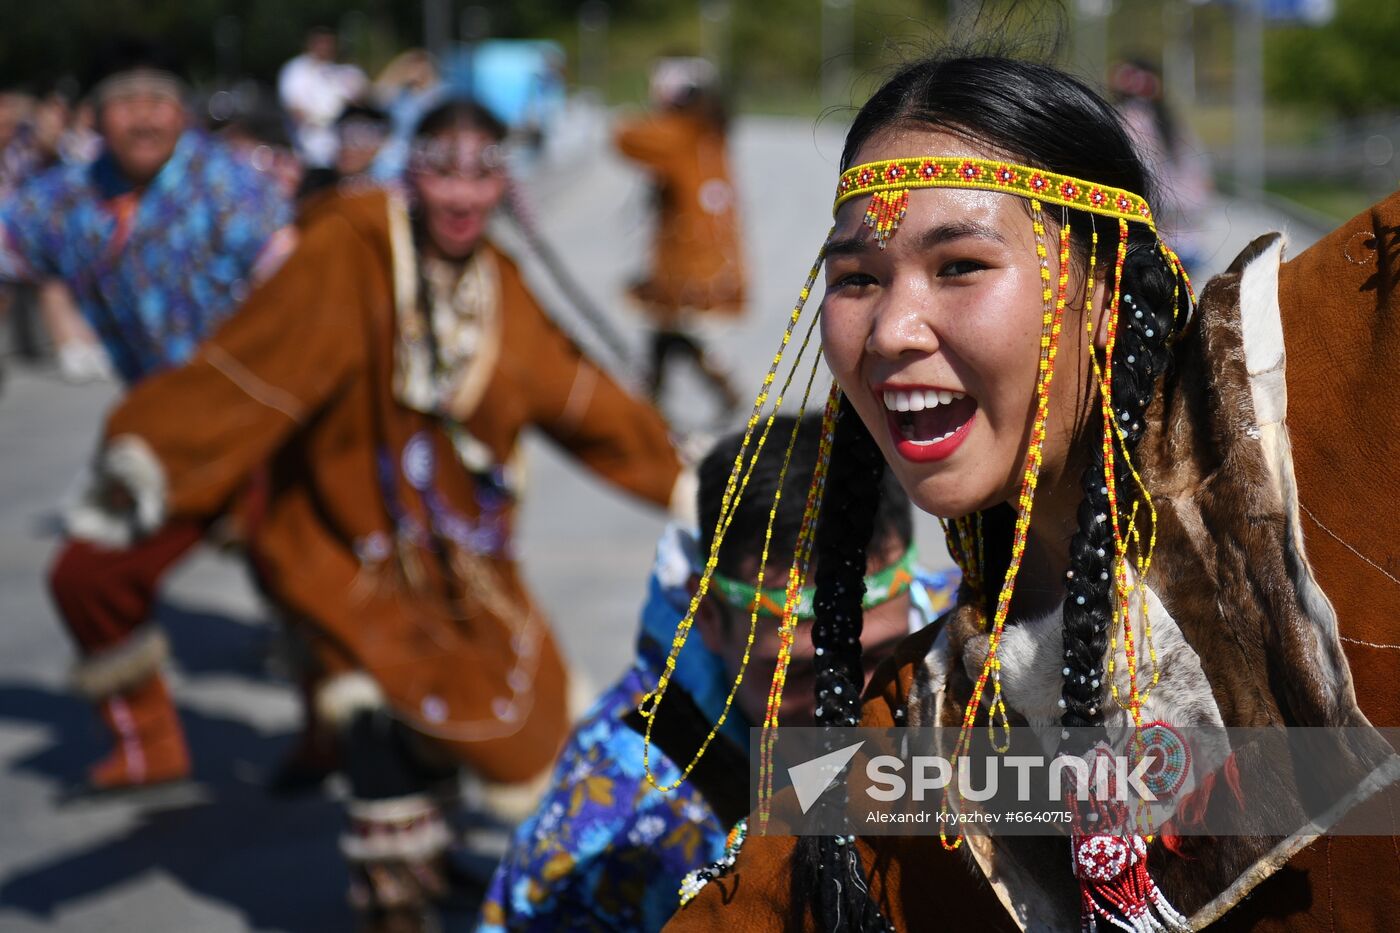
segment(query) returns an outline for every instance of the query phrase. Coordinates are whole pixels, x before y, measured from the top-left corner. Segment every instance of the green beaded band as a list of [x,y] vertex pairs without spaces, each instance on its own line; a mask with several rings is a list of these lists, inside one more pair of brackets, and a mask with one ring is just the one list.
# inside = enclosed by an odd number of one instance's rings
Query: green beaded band
[[[911,544],[897,561],[883,570],[865,577],[865,593],[862,607],[867,610],[900,596],[909,589],[915,579],[916,547]],[[759,592],[756,587],[716,573],[712,575],[711,583],[723,600],[731,605],[751,610],[757,596],[759,603],[759,614],[781,619],[786,595],[786,587],[766,588]],[[805,587],[800,590],[795,615],[800,619],[812,619],[815,587]]]

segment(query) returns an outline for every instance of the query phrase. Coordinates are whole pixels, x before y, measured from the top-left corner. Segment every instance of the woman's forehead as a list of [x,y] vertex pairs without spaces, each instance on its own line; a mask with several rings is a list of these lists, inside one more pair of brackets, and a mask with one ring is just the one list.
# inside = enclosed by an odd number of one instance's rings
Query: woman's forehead
[[473,126],[454,126],[445,129],[429,137],[430,142],[465,149],[479,149],[495,143],[494,137],[483,129]]

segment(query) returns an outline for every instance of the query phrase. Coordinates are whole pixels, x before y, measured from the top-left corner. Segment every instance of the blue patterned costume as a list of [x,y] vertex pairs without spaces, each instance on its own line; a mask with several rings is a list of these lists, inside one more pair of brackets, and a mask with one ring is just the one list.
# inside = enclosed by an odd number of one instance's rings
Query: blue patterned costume
[[[663,536],[651,578],[634,665],[603,695],[576,726],[557,763],[550,786],[535,813],[517,828],[508,851],[491,880],[477,933],[572,930],[617,933],[659,930],[678,908],[678,888],[685,874],[722,856],[729,827],[722,825],[701,793],[688,780],[664,795],[647,784],[643,763],[643,739],[622,720],[657,683],[676,627],[691,601],[686,582],[697,565],[693,537],[672,526]],[[679,658],[672,682],[687,692],[710,721],[717,719],[731,684],[721,661],[694,636]],[[950,601],[960,579],[955,571],[930,575],[921,571],[911,594],[922,624],[930,623]],[[651,752],[653,771],[659,783],[672,784],[680,775],[680,768],[653,745]],[[748,749],[748,725],[734,708],[721,731],[741,749]]]
[[[107,152],[88,165],[60,166],[32,179],[0,206],[0,279],[60,278],[69,286],[122,378],[130,384],[154,371],[178,365],[190,357],[201,339],[236,308],[246,293],[252,268],[273,234],[292,220],[291,208],[270,178],[264,177],[223,145],[196,131],[186,131],[163,168],[143,191],[135,194]],[[130,220],[124,223],[115,205],[132,196],[137,198]]]

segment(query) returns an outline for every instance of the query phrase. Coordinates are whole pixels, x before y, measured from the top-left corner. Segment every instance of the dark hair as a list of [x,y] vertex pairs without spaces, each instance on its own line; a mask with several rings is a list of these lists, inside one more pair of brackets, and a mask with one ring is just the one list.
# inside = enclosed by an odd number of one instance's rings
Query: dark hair
[[[778,478],[786,446],[797,418],[783,415],[776,418],[734,514],[718,557],[716,571],[727,576],[737,576],[748,561],[759,559],[771,504],[778,490]],[[772,538],[769,549],[769,564],[785,565],[792,561],[810,483],[818,459],[821,423],[819,414],[803,417],[774,519]],[[736,432],[719,440],[698,467],[698,516],[702,536],[702,553],[708,554],[713,545],[713,535],[721,511],[724,491],[743,439],[743,432]],[[907,496],[892,475],[884,479],[879,504],[864,540],[878,546],[892,539],[907,547],[912,539],[912,510]],[[765,585],[781,586],[781,579]]]
[[292,145],[286,131],[286,123],[280,110],[272,106],[256,106],[245,111],[237,112],[221,120],[211,120],[209,128],[213,131],[225,135],[242,135],[261,144],[288,148]]
[[94,56],[83,83],[85,93],[90,93],[104,80],[113,75],[140,69],[146,69],[167,72],[182,80],[188,80],[184,64],[178,53],[170,46],[142,36],[124,35],[114,37],[103,43]]
[[[863,629],[864,570],[873,519],[880,511],[890,476],[881,451],[849,401],[843,398],[833,440],[830,466],[814,544],[816,556],[816,585],[812,639],[816,656],[816,717],[818,725],[849,728],[859,722],[864,683],[860,637]],[[795,882],[806,890],[804,900],[831,929],[883,930],[889,927],[866,892],[868,887],[858,856],[851,850],[855,837],[802,837],[798,843]],[[816,804],[833,816],[844,806],[844,794],[829,793]]]
[[509,131],[506,124],[486,107],[471,98],[451,98],[438,104],[423,114],[416,124],[413,134],[414,139],[430,138],[455,130],[480,130],[499,142],[504,139]]
[[[1050,66],[991,55],[927,59],[905,67],[876,92],[858,113],[846,138],[841,168],[850,168],[859,150],[877,133],[894,128],[936,128],[964,136],[1026,164],[1152,197],[1151,181],[1114,109],[1082,82]],[[1081,479],[1085,495],[1078,512],[1079,529],[1070,543],[1070,572],[1064,609],[1065,676],[1062,691],[1065,727],[1101,725],[1102,669],[1112,611],[1112,541],[1101,445],[1090,444],[1090,463]],[[873,442],[863,428],[844,431],[833,451],[832,472],[816,545],[819,560],[843,576],[824,585],[819,575],[816,632],[826,629],[829,648],[819,658],[818,701],[823,723],[845,726],[860,714],[855,700],[846,700],[851,670],[859,671],[860,644],[849,637],[853,621],[847,603],[861,580],[848,559],[841,561],[843,527],[860,520],[860,490],[837,477],[856,470],[858,483],[874,487],[860,472]],[[1145,412],[1167,361],[1166,340],[1175,320],[1175,279],[1160,253],[1157,236],[1140,224],[1130,224],[1128,253],[1119,285],[1125,295],[1115,354],[1112,407],[1125,432],[1130,450],[1142,436]],[[869,897],[860,859],[845,856],[849,838],[809,837],[800,842],[796,881],[804,886],[823,926],[832,929],[884,929],[888,926]],[[1053,217],[1070,223],[1076,261],[1087,265],[1091,232],[1096,226],[1116,243],[1116,224],[1080,211],[1068,210]],[[1002,507],[988,511],[985,529],[988,571],[1006,567],[1011,535]],[[1119,502],[1132,499],[1132,480],[1120,457],[1115,453]],[[1101,245],[1097,262],[1105,273],[1112,269],[1113,248]],[[1000,577],[988,573],[984,598],[991,603]],[[832,884],[832,871],[842,872],[840,888]],[[1102,418],[1095,414],[1089,424],[1102,429]],[[832,692],[836,683],[844,686],[839,699]]]
[[728,130],[730,119],[729,109],[720,87],[691,86],[672,106],[676,111],[689,114],[714,130],[723,133]]
[[369,104],[361,103],[352,103],[346,105],[335,121],[335,126],[341,126],[352,121],[359,121],[380,124],[387,128],[391,122],[390,116],[385,110]]

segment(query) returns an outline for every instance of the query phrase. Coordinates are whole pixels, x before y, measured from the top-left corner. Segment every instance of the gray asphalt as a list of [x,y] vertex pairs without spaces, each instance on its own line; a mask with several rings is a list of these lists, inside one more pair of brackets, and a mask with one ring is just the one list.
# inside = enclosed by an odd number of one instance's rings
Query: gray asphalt
[[[55,511],[88,455],[113,387],[64,385],[51,370],[12,367],[0,395],[0,864],[0,932],[337,931],[351,928],[335,837],[340,826],[336,804],[318,796],[286,802],[263,793],[262,782],[296,733],[297,705],[290,687],[269,662],[271,628],[236,559],[202,551],[172,574],[157,614],[174,643],[173,686],[191,741],[197,779],[188,790],[144,800],[64,804],[61,790],[97,755],[104,741],[93,713],[64,688],[72,653],[44,591],[43,573],[56,544]],[[527,578],[553,618],[570,662],[591,687],[602,688],[626,666],[653,545],[664,519],[585,476],[537,438],[527,442],[529,480],[519,536]],[[733,141],[753,292],[749,317],[718,342],[742,385],[756,387],[808,266],[826,230],[841,128],[806,120],[754,119],[739,121]],[[571,124],[553,171],[536,172],[530,192],[539,224],[586,288],[639,347],[639,321],[618,299],[627,280],[645,267],[647,198],[645,181],[607,152],[601,126],[582,118]],[[1288,227],[1296,250],[1316,235],[1271,210],[1225,201],[1209,215],[1205,269],[1220,269],[1254,234]],[[706,400],[693,383],[681,384],[666,399],[679,420],[696,427],[713,423]],[[586,344],[595,343],[545,279],[535,277],[539,291]],[[946,560],[935,524],[926,518],[917,525],[924,552],[936,564]]]

